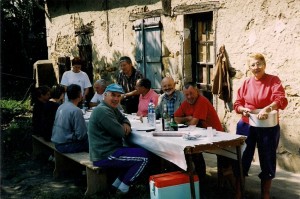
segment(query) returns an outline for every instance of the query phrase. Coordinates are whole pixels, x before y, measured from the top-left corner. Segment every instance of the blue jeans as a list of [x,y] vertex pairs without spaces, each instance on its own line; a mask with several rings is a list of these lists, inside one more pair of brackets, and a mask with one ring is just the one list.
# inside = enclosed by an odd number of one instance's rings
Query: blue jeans
[[56,144],[55,147],[59,152],[64,153],[73,153],[84,152],[88,152],[89,150],[89,148],[88,139],[85,139],[85,140],[73,142],[70,143]]

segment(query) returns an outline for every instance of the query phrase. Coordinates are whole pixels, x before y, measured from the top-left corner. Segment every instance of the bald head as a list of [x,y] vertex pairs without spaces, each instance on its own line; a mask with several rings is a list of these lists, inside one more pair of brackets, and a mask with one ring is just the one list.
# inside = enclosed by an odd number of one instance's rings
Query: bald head
[[175,89],[175,82],[173,78],[171,77],[165,77],[161,82],[161,86],[163,91],[166,95],[170,95],[174,93]]

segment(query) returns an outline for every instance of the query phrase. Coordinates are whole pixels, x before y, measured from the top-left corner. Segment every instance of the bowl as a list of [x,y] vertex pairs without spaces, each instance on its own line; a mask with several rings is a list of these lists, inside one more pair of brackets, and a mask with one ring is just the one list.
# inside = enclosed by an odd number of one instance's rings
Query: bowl
[[277,110],[274,110],[269,113],[268,114],[268,118],[264,120],[260,120],[257,118],[257,114],[259,113],[261,109],[257,109],[252,111],[251,112],[249,118],[249,122],[250,126],[259,127],[273,127],[277,125],[278,123],[278,114]]

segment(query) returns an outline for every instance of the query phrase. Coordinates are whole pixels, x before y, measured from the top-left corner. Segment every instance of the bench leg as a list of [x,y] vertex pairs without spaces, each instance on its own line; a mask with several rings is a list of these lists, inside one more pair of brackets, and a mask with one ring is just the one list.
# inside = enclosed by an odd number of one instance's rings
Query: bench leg
[[59,174],[63,174],[63,172],[69,172],[67,173],[74,172],[79,169],[79,165],[75,162],[66,157],[62,154],[60,152],[54,151],[55,163],[55,167],[53,173],[54,178],[57,178],[61,175]]
[[86,196],[95,194],[96,193],[101,192],[107,189],[107,180],[106,173],[102,171],[97,170],[93,170],[87,167],[86,166],[87,184],[87,189],[85,193]]
[[38,158],[39,156],[39,155],[52,151],[51,149],[43,144],[39,141],[35,139],[32,139],[32,159],[34,160]]

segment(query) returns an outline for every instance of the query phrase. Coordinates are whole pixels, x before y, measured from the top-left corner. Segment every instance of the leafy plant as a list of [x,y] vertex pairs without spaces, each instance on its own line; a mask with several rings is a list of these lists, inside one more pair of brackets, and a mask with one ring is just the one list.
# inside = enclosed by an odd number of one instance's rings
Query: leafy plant
[[16,151],[14,150],[29,151],[31,148],[31,128],[32,124],[30,111],[31,109],[29,100],[25,101],[25,104],[18,101],[12,100],[0,100],[1,114],[1,145],[4,156],[9,152]]
[[30,101],[28,100],[23,103],[19,102],[21,101],[11,100],[0,100],[1,116],[1,125],[5,125],[12,121],[13,118],[19,115],[23,115],[31,111]]

